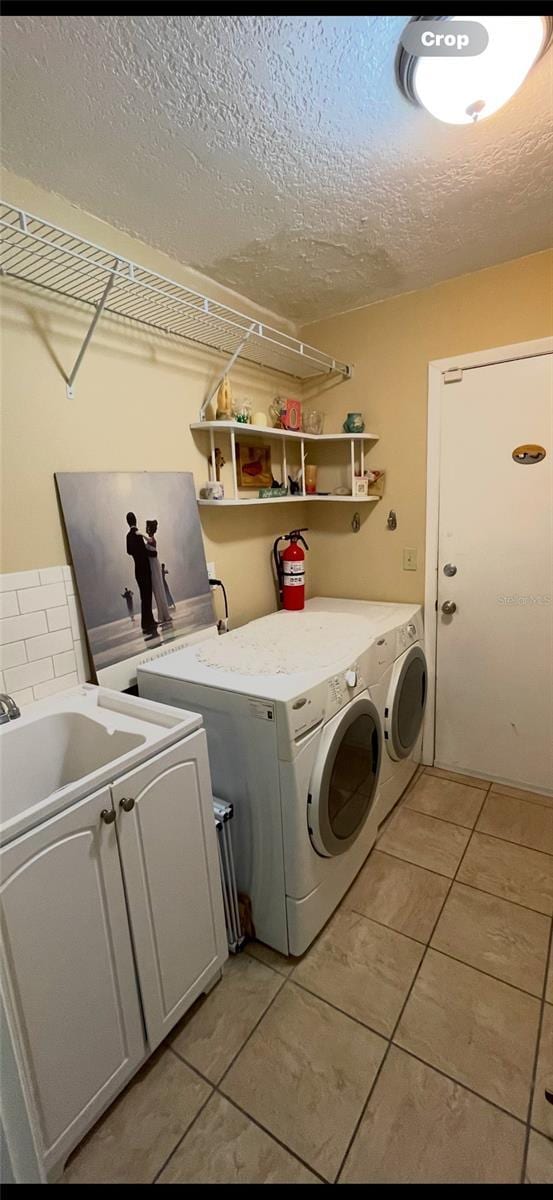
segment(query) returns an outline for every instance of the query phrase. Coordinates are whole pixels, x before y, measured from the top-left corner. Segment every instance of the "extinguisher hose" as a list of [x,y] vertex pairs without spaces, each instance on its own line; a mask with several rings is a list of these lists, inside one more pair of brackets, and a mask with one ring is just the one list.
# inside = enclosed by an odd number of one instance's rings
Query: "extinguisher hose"
[[281,558],[278,549],[279,542],[282,540],[285,535],[280,535],[275,541],[273,545],[273,555],[276,577],[279,593],[279,597],[282,603],[283,595],[283,583],[284,573]]

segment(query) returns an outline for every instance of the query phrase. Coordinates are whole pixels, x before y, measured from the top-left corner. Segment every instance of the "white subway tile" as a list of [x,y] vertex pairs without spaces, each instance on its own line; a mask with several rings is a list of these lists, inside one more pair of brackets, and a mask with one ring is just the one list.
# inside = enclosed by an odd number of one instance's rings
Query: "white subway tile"
[[65,587],[67,596],[72,596],[75,594],[75,590],[73,576],[71,575],[69,579],[65,581]]
[[54,631],[65,628],[70,627],[70,619],[69,610],[67,605],[63,605],[52,609],[48,609],[46,615],[47,615],[48,627],[50,631]]
[[30,588],[24,591],[18,592],[18,599],[21,612],[26,613],[34,612],[43,609],[59,606],[65,603],[65,587],[63,582],[55,584],[46,585],[35,588]]
[[11,591],[37,586],[40,584],[39,572],[36,570],[1,574],[0,576],[0,592]]
[[4,592],[0,594],[0,618],[8,618],[19,614],[19,610],[16,592]]
[[77,685],[78,681],[76,673],[54,679],[34,687],[34,694],[36,700],[42,699],[56,693],[64,691]]
[[26,651],[24,641],[5,644],[7,645],[0,646],[0,667],[3,671],[4,669],[20,665],[27,661]]
[[60,653],[54,654],[53,658],[55,675],[60,676],[71,673],[76,671],[77,667],[75,654],[73,649]]
[[71,567],[68,565],[63,565],[62,570],[63,579],[66,581],[71,581],[72,576],[71,573]]
[[45,611],[39,611],[24,615],[0,620],[0,644],[4,645],[11,642],[19,641],[24,638],[36,636],[47,632],[47,624]]
[[48,585],[60,582],[63,580],[63,571],[62,566],[39,569],[40,581],[41,585]]
[[17,705],[21,708],[26,705],[34,702],[34,696],[33,689],[30,687],[19,691],[15,691],[11,693],[13,699]]
[[3,673],[4,672],[0,671],[0,690],[1,692],[5,692],[5,685]]
[[74,650],[76,658],[77,670],[79,682],[85,682],[89,681],[91,672],[90,671],[86,650],[81,640],[76,640],[74,643]]
[[26,645],[27,653],[29,661],[33,662],[46,657],[72,649],[73,645],[73,641],[70,629],[63,629],[58,631],[47,633],[42,636],[27,640]]
[[37,685],[53,678],[54,672],[52,660],[49,658],[5,670],[5,678],[6,686],[9,692]]
[[73,637],[75,639],[81,638],[82,634],[80,615],[75,596],[69,596],[67,600]]

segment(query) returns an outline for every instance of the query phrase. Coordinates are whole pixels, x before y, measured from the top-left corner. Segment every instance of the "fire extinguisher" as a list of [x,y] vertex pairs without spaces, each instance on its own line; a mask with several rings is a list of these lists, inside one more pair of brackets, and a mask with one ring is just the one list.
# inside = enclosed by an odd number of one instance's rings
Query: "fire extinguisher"
[[[302,547],[309,548],[302,535],[308,529],[296,529],[284,535],[280,535],[275,541],[273,547],[273,555],[279,589],[280,600],[284,609],[294,611],[303,610],[305,602],[305,555]],[[279,551],[279,541],[289,541],[289,546],[283,551]]]

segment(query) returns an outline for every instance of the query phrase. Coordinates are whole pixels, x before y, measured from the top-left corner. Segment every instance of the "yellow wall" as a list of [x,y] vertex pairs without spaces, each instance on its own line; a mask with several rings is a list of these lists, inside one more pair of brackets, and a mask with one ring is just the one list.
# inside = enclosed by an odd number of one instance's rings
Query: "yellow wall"
[[[378,505],[361,507],[363,526],[356,536],[349,529],[353,508],[345,504],[201,511],[207,555],[227,584],[235,624],[273,609],[275,602],[269,556],[274,537],[292,524],[310,525],[309,581],[311,593],[404,600],[423,598],[423,572],[427,361],[552,333],[551,290],[552,254],[542,253],[306,327],[305,339],[356,365],[353,380],[326,389],[315,401],[328,412],[326,431],[338,429],[347,410],[361,409],[380,438],[368,461],[387,470],[386,496]],[[66,561],[53,479],[56,470],[193,470],[198,487],[206,480],[207,437],[189,432],[209,384],[221,368],[221,359],[142,329],[122,327],[109,318],[101,321],[77,380],[75,399],[67,400],[62,372],[72,365],[90,318],[71,302],[54,300],[10,282],[4,286],[2,389],[3,414],[2,525],[3,572],[49,566]],[[267,314],[161,254],[23,180],[6,175],[1,189],[6,199],[260,318]],[[232,374],[234,393],[251,396],[255,407],[266,408],[277,391],[298,391],[280,376],[238,367]],[[402,572],[401,553],[403,546],[417,547],[420,565],[416,574]],[[386,512],[397,509],[399,526],[394,534],[385,529]]]
[[[544,252],[452,280],[423,291],[408,294],[306,326],[300,334],[320,348],[354,364],[353,379],[329,391],[316,404],[326,410],[326,432],[338,430],[346,411],[362,410],[367,428],[379,434],[380,440],[368,456],[368,465],[387,468],[385,498],[374,506],[361,506],[362,528],[357,535],[350,530],[350,505],[313,506],[308,512],[311,529],[310,583],[313,594],[405,601],[422,601],[424,592],[427,373],[429,361],[547,336],[553,334],[553,252]],[[417,573],[402,570],[402,547],[415,547],[419,553]],[[386,516],[391,507],[397,511],[398,527],[394,533],[386,530]]]
[[[66,560],[53,477],[55,470],[193,470],[198,487],[207,479],[208,435],[190,433],[189,422],[197,420],[200,406],[224,359],[138,327],[121,327],[109,317],[101,320],[77,378],[74,400],[67,400],[62,372],[72,366],[91,316],[70,301],[53,299],[11,280],[3,285],[2,424],[2,572],[58,565]],[[200,510],[207,556],[226,583],[234,623],[238,624],[275,608],[275,597],[270,564],[271,543],[289,519],[285,507],[222,511]],[[2,183],[3,198],[238,308],[264,320],[267,313],[164,256],[72,207],[69,203],[7,174]],[[234,395],[252,397],[255,407],[264,409],[283,386],[283,376],[243,367],[232,373]],[[222,472],[230,491],[229,466]],[[301,523],[299,504],[293,515]],[[272,322],[282,328],[285,323],[273,317]]]

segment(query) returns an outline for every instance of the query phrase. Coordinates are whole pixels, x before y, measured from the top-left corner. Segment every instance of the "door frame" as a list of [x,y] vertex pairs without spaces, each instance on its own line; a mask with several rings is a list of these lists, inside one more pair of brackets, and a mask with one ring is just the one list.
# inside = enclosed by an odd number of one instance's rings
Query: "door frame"
[[433,766],[435,750],[437,623],[439,512],[441,457],[441,392],[444,375],[450,371],[475,368],[553,353],[553,336],[430,361],[428,365],[427,450],[425,569],[425,592],[424,605],[425,647],[428,669],[428,691],[423,730],[422,762]]

